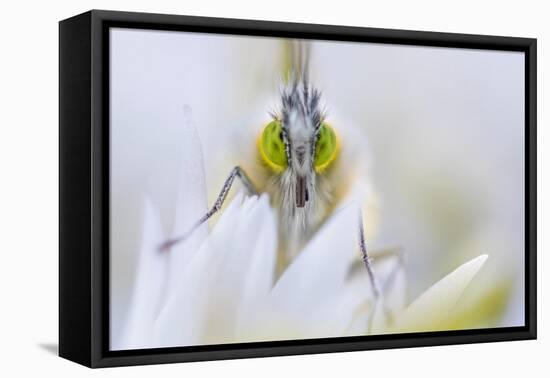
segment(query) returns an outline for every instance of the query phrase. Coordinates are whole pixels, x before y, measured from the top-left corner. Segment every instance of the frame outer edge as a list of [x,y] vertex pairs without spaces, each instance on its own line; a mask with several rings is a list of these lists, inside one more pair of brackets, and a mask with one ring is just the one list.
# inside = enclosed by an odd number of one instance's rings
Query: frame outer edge
[[[89,163],[87,170],[91,192],[85,202],[89,204],[88,253],[88,287],[89,303],[87,336],[89,341],[87,366],[98,367],[258,357],[410,347],[518,340],[536,338],[536,238],[536,196],[536,39],[524,38],[426,32],[262,21],[93,10],[87,13],[89,20],[89,39],[88,60],[83,63],[89,67],[90,75],[87,125],[91,127],[88,131]],[[525,52],[529,57],[526,78],[529,87],[526,112],[529,154],[527,160],[530,183],[528,195],[530,228],[525,231],[530,243],[527,251],[529,275],[526,284],[529,301],[526,319],[528,326],[512,328],[453,331],[432,333],[402,334],[398,336],[378,336],[343,338],[332,340],[305,340],[293,342],[258,343],[191,348],[187,351],[174,348],[132,351],[128,354],[109,351],[109,298],[108,281],[109,277],[108,228],[109,199],[108,194],[109,145],[108,126],[108,89],[109,77],[108,52],[104,43],[108,46],[106,26],[113,23],[123,23],[136,27],[159,26],[164,30],[175,30],[188,26],[204,32],[278,36],[289,36],[335,40],[352,40],[381,43],[405,44],[519,51]],[[60,115],[63,110],[60,100]],[[60,188],[62,180],[60,168]]]
[[109,62],[103,60],[103,20],[100,12],[91,10],[91,54],[90,58],[91,70],[91,127],[90,131],[91,151],[91,182],[92,192],[90,205],[91,209],[91,267],[92,271],[91,290],[91,367],[102,367],[103,351],[109,349],[109,316],[105,314],[103,298],[109,300],[108,282],[109,278],[108,261],[104,261],[105,256],[108,260],[109,242],[108,237],[109,217],[109,188],[103,185],[109,182],[107,175],[109,171],[109,155],[108,134],[109,115],[102,110],[109,107],[105,102],[109,97],[103,95],[103,85],[108,86],[108,75],[104,77],[104,72],[109,72]]
[[91,366],[91,356],[90,351],[92,339],[91,328],[91,278],[93,274],[90,264],[90,200],[91,196],[90,179],[90,154],[91,150],[89,133],[91,116],[90,101],[90,75],[91,69],[89,61],[91,44],[90,33],[90,11],[63,21],[59,22],[59,356],[86,366]]
[[533,339],[537,339],[537,39],[531,39],[527,51],[529,55],[528,77],[526,79],[529,89],[528,113],[529,123],[526,127],[529,131],[529,148],[528,169],[529,175],[527,179],[530,186],[530,190],[526,195],[529,199],[530,228],[526,232],[526,236],[529,240],[529,267],[529,279],[526,286],[529,290],[528,294],[530,303],[529,314],[529,330],[530,334]]

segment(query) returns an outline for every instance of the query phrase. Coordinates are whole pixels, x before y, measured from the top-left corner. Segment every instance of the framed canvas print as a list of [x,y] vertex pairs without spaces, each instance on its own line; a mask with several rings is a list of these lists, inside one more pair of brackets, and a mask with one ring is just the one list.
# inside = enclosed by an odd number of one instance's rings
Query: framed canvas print
[[102,11],[94,10],[60,22],[60,356],[91,367],[143,364],[527,339],[536,338],[536,43],[534,39]]

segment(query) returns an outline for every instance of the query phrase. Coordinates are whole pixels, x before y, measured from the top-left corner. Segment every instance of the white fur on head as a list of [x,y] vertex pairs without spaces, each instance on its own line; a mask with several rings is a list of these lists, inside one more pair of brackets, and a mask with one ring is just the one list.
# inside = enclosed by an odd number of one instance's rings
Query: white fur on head
[[[327,182],[314,171],[315,150],[319,129],[324,118],[324,114],[320,106],[320,91],[310,86],[304,78],[293,77],[288,85],[284,86],[281,91],[281,107],[279,116],[282,126],[283,140],[285,144],[288,163],[288,168],[276,178],[274,183],[276,187],[274,199],[280,210],[281,227],[284,232],[283,236],[292,244],[298,244],[307,239],[322,220],[330,199],[330,189]],[[306,201],[298,206],[301,189],[301,185],[305,185]]]

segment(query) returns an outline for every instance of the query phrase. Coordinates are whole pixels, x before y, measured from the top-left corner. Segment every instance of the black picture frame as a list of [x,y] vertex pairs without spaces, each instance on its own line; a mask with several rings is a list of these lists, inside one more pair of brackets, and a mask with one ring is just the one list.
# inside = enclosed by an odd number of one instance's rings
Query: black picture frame
[[[336,26],[183,16],[93,10],[59,22],[59,213],[59,356],[90,367],[100,367],[256,357],[318,353],[531,339],[536,338],[536,59],[536,39]],[[109,350],[109,88],[109,27],[120,27],[246,35],[288,37],[330,40],[517,51],[525,53],[525,253],[525,327],[515,327],[303,340],[114,351]]]

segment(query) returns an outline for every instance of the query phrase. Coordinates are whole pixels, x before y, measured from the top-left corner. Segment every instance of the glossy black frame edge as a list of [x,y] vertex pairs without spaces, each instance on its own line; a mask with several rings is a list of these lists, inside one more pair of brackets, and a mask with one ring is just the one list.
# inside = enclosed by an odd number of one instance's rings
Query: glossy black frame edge
[[[60,200],[59,283],[59,356],[90,367],[101,367],[319,353],[535,339],[536,335],[536,39],[335,26],[139,13],[93,10],[60,22],[59,27],[59,136]],[[526,162],[525,269],[525,326],[517,327],[319,339],[114,351],[109,351],[109,100],[108,28],[113,26],[152,29],[319,39],[518,51],[525,52],[525,146]]]

